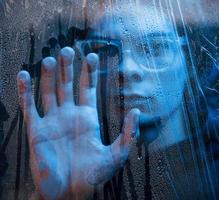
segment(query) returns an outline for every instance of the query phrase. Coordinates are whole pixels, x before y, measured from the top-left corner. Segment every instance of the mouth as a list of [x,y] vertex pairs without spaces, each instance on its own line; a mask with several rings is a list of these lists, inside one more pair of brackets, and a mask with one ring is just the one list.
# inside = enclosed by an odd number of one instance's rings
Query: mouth
[[138,104],[143,104],[141,103],[147,104],[149,100],[150,102],[152,99],[152,97],[148,96],[132,95],[120,95],[120,99],[124,101],[125,104],[133,104],[131,103]]
[[133,95],[115,95],[114,97],[117,102],[120,98],[120,105],[118,105],[120,109],[129,110],[133,108],[137,108],[142,112],[150,112],[151,109],[150,108],[152,104],[153,100],[153,97],[149,96]]

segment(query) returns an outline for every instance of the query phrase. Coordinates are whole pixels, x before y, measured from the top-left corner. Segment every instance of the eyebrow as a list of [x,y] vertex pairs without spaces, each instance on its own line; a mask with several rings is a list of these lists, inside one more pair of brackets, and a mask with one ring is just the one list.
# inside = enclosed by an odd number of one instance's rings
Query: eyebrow
[[121,42],[121,40],[119,39],[113,39],[109,37],[103,36],[94,35],[94,36],[87,37],[86,40],[106,40],[107,41],[108,40],[112,42],[120,44]]
[[97,35],[93,34],[95,35],[92,35],[85,39],[95,39],[99,40],[97,39],[106,40],[118,40],[119,42],[119,39],[113,39],[109,37],[105,36]]
[[[186,38],[182,36],[178,36],[177,33],[173,32],[154,32],[146,34],[145,34],[141,36],[138,37],[141,43],[142,41],[140,40],[146,40],[146,41],[151,39],[154,38],[160,39],[165,38],[178,39],[181,44],[184,45],[186,44],[185,39]],[[120,37],[120,39],[116,39],[105,36],[102,36],[97,34],[97,35],[94,34],[89,37],[85,39],[104,40],[109,40],[118,44],[121,44],[122,42]]]
[[[174,33],[176,32],[172,33],[174,32],[154,32],[150,33],[145,33],[144,35],[140,36],[139,37],[139,38],[144,39],[156,37],[176,37],[178,36]],[[95,34],[91,34],[91,36],[87,38],[92,39],[101,39],[105,40],[103,39],[108,40],[106,39],[111,40],[119,40],[121,39],[117,39],[111,38],[107,36],[103,36],[93,33]]]
[[164,33],[166,32],[153,32],[151,33],[145,34],[141,37],[144,39],[151,38],[157,38],[168,37],[173,38],[171,37],[176,37],[178,36],[174,33],[170,32]]

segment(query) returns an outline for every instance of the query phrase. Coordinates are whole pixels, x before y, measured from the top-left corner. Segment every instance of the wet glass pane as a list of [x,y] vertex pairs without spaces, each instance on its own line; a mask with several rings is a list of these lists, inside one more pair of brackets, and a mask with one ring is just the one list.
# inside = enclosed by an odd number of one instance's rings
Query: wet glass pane
[[14,0],[1,0],[0,5],[0,160],[0,200],[51,199],[135,200],[152,199],[156,200],[169,199],[219,199],[219,140],[218,136],[219,124],[219,94],[218,90],[219,72],[219,2],[212,0],[135,0],[131,1],[119,0],[56,0],[52,1]]

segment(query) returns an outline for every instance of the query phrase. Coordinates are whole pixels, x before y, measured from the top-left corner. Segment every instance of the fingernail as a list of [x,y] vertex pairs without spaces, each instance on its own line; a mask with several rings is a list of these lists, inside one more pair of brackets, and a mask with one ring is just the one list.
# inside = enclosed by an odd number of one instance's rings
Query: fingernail
[[87,55],[86,60],[89,66],[90,70],[91,71],[95,71],[97,67],[96,64],[97,66],[98,60],[98,55],[94,53],[91,53]]
[[54,70],[56,66],[56,62],[55,58],[51,57],[48,57],[44,58],[42,62],[43,68],[44,71],[49,72],[53,71]]
[[28,85],[27,83],[29,79],[29,77],[28,72],[24,71],[20,71],[22,72],[19,72],[17,79],[19,91],[20,93],[24,93],[27,89]]
[[72,64],[75,54],[75,51],[70,47],[65,47],[61,49],[60,52],[60,57],[64,60],[62,60],[64,65],[67,66],[71,64]]

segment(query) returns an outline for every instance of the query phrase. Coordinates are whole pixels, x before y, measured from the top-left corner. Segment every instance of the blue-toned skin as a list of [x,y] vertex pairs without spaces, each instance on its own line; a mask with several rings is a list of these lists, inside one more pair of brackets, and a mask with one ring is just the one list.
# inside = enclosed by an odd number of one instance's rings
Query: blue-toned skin
[[[119,67],[124,80],[123,92],[125,117],[123,125],[123,132],[111,146],[103,146],[100,137],[100,129],[96,104],[96,95],[97,75],[99,62],[96,54],[91,53],[85,59],[80,80],[79,102],[77,106],[73,99],[73,68],[74,50],[67,46],[59,52],[58,62],[52,57],[45,58],[42,62],[42,70],[41,87],[44,117],[40,118],[36,110],[31,90],[30,75],[25,71],[20,71],[17,77],[18,91],[25,122],[27,126],[28,139],[30,148],[31,168],[36,188],[42,197],[46,199],[84,199],[93,192],[93,186],[111,179],[118,169],[123,166],[128,156],[132,141],[131,137],[137,130],[139,115],[143,120],[142,124],[157,118],[162,120],[161,127],[152,129],[149,135],[153,139],[153,133],[159,136],[157,140],[161,149],[185,139],[184,127],[181,106],[185,80],[185,59],[173,27],[164,15],[160,13],[153,8],[140,5],[133,8],[133,4],[127,4],[119,9],[115,4],[112,18],[110,13],[105,12],[100,21],[96,21],[92,26],[94,30],[90,35],[91,37],[103,35],[108,38],[122,41],[123,45],[122,51],[123,59]],[[145,50],[141,47],[144,42],[149,43],[155,35],[160,37],[162,34],[162,40],[170,39],[174,41],[173,49],[167,49],[161,60],[159,56],[154,57],[141,52]],[[119,71],[113,68],[109,72],[109,80]],[[117,98],[119,94],[114,90],[112,95]],[[147,129],[143,134],[147,141]],[[114,112],[119,111],[119,106]],[[125,28],[127,34],[123,34]],[[139,47],[141,51],[137,51]]]

